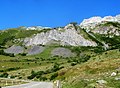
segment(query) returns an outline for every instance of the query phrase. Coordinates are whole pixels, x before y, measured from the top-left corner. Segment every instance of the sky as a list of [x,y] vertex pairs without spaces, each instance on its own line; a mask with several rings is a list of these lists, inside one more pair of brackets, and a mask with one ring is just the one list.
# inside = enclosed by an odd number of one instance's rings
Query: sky
[[116,16],[114,15],[120,14],[120,0],[0,0],[0,29],[15,28],[15,27],[26,26],[37,26],[54,27],[61,27],[66,25],[71,22],[77,22],[79,25],[81,21],[82,22],[83,19],[92,17],[93,16],[99,16],[103,17],[109,15]]

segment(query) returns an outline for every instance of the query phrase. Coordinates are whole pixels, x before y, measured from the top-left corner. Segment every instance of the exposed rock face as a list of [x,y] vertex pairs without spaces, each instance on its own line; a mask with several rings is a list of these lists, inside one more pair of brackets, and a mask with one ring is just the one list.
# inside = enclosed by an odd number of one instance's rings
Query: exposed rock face
[[108,82],[104,80],[98,80],[97,83],[102,84],[100,85],[105,84]]
[[119,36],[120,34],[120,29],[117,27],[115,27],[111,25],[112,26],[98,26],[94,29],[96,30],[90,30],[94,33],[96,33],[110,35],[114,35]]
[[39,30],[48,29],[52,29],[49,27],[45,27],[39,26],[35,26],[33,27],[27,27],[26,30]]
[[27,55],[33,55],[38,54],[43,52],[45,48],[41,46],[33,46],[28,50]]
[[115,77],[117,78],[115,78],[116,81],[120,81],[120,78]]
[[75,29],[75,28],[72,24],[68,24],[70,25],[64,26],[66,27],[61,30],[63,31],[56,29],[54,29],[49,31],[45,33],[44,32],[40,33],[35,36],[31,38],[25,38],[24,42],[26,46],[35,45],[36,45],[40,44],[45,45],[52,40],[59,41],[60,43],[60,45],[64,45],[68,44],[66,45],[79,46],[94,46],[98,45],[94,42],[86,39],[79,34],[77,32]]
[[91,17],[93,18],[85,19],[84,19],[82,23],[81,22],[80,27],[87,29],[89,29],[93,28],[97,25],[101,23],[102,18],[100,17]]
[[112,72],[111,75],[112,76],[116,76],[118,74],[116,72]]
[[12,53],[16,55],[16,54],[23,53],[24,52],[24,48],[20,46],[16,46],[14,45],[9,48],[4,50],[5,53]]
[[71,57],[75,56],[75,54],[71,52],[71,50],[64,48],[56,48],[50,53],[54,56],[58,55],[57,56],[67,57]]
[[107,16],[103,18],[99,17],[92,17],[88,19],[83,20],[83,21],[80,25],[80,27],[87,29],[92,29],[96,27],[96,26],[105,22],[119,22],[120,24],[120,15],[118,15],[114,17],[110,16]]
[[115,35],[115,36],[119,36],[120,34],[120,15],[118,15],[114,17],[110,16],[107,16],[103,18],[99,17],[94,17],[87,19],[83,20],[83,21],[80,25],[80,27],[84,28],[85,30],[86,28],[86,31],[90,32],[90,31],[94,33],[102,34],[106,34],[111,36],[111,37]]

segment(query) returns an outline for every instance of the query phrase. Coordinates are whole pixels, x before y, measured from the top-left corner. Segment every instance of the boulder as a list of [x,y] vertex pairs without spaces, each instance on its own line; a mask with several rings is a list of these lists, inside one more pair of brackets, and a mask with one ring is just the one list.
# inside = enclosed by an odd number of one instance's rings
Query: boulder
[[55,41],[60,43],[60,45],[61,45],[65,46],[63,45],[79,46],[97,46],[97,45],[94,41],[86,39],[81,35],[79,34],[78,33],[75,28],[72,24],[70,24],[68,25],[63,28],[64,32],[63,32],[58,29],[53,29],[49,31],[45,32],[43,32],[36,34],[36,35],[29,38],[25,38],[24,40],[24,44],[27,46],[36,45],[42,44],[40,45],[46,45],[51,41]]
[[115,80],[120,80],[120,76],[119,78],[115,78]]
[[41,46],[33,46],[28,50],[27,55],[33,55],[41,53],[44,51],[45,47]]
[[100,85],[105,84],[108,82],[104,80],[98,80],[97,83],[102,84]]
[[112,76],[116,76],[118,74],[116,72],[112,72],[111,75]]
[[14,45],[4,50],[5,53],[12,53],[16,55],[16,54],[23,53],[24,52],[24,48],[20,46],[16,46]]
[[69,57],[74,57],[75,55],[75,54],[71,52],[71,50],[64,48],[58,47],[60,48],[56,48],[51,52],[52,56],[56,56]]

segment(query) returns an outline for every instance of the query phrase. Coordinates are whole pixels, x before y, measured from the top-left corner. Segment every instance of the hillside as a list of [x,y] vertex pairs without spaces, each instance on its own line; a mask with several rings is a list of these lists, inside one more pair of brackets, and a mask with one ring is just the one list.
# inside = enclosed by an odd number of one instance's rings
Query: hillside
[[[83,22],[78,25],[77,23],[73,22],[64,27],[53,28],[47,27],[43,27],[39,26],[35,27],[26,27],[12,28],[5,30],[1,30],[0,33],[0,77],[3,78],[19,79],[39,81],[50,81],[61,80],[62,82],[63,88],[120,88],[120,67],[119,69],[120,61],[120,15],[114,16],[116,17],[108,16],[103,18],[99,17],[91,17],[93,18],[83,20]],[[5,84],[0,84],[0,86],[5,86]]]

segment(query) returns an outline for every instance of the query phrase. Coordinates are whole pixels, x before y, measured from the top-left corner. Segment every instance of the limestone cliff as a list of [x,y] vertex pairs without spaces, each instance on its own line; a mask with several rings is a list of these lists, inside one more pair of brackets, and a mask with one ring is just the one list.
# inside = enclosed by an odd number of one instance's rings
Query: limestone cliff
[[34,36],[27,38],[25,38],[24,42],[26,46],[35,45],[36,45],[40,44],[45,45],[51,41],[54,41],[52,40],[59,42],[61,46],[62,45],[66,45],[77,46],[96,46],[97,44],[93,41],[88,40],[84,38],[84,37],[77,33],[77,32],[73,24],[70,24],[68,25],[63,28],[59,28],[50,30],[51,31],[43,32],[39,33]]

